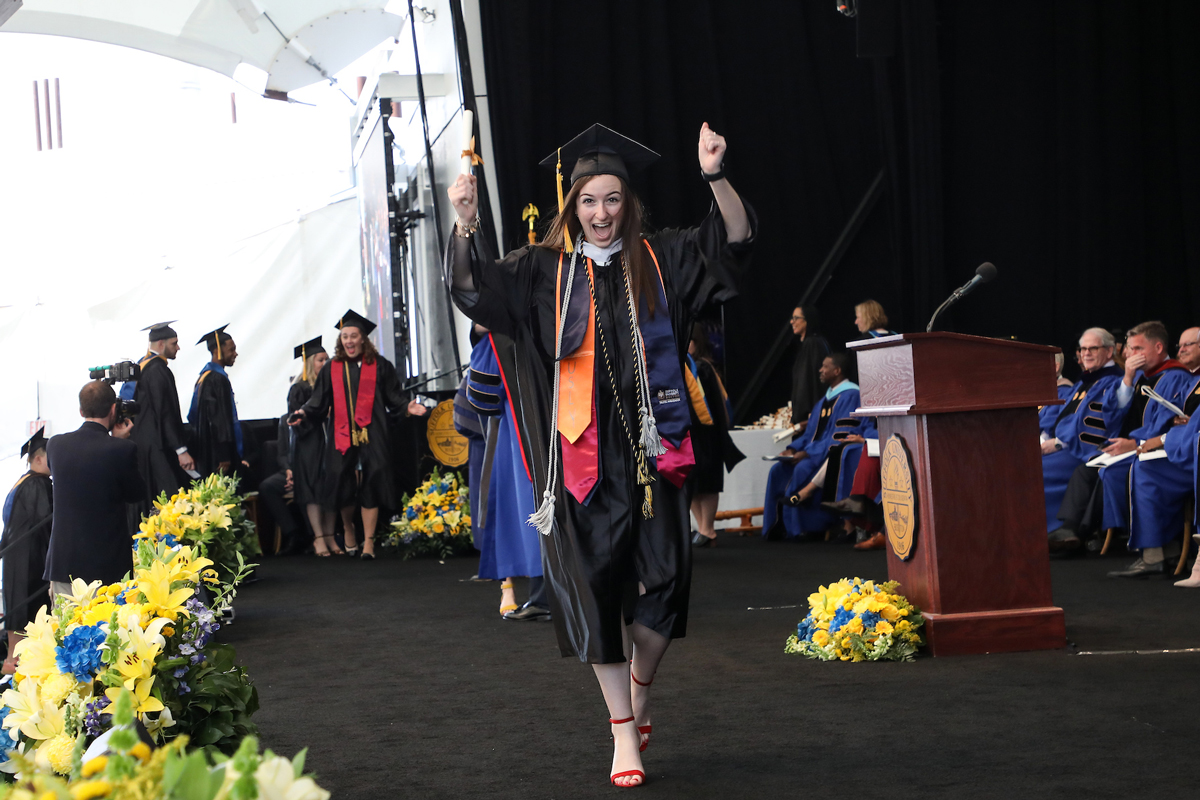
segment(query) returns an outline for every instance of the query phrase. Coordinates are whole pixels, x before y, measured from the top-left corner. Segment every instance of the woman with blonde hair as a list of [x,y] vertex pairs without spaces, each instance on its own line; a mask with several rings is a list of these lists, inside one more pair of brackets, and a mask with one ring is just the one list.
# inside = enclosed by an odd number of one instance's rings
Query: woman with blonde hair
[[881,304],[873,299],[867,299],[855,306],[855,324],[859,332],[870,338],[876,338],[895,334],[896,332],[888,328],[888,318]]
[[[327,420],[313,420],[291,429],[290,441],[279,445],[289,447],[294,502],[304,508],[314,535],[313,549],[318,557],[344,554],[333,537],[335,522],[334,511],[322,504],[326,445]],[[294,357],[302,359],[302,371],[295,377],[288,393],[288,414],[292,414],[304,405],[312,395],[317,376],[330,359],[322,344],[321,335],[295,347]]]

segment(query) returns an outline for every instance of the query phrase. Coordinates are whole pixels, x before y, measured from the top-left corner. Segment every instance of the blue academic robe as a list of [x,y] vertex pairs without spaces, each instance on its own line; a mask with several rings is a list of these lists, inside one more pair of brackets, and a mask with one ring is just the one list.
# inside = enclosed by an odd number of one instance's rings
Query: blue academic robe
[[[1040,432],[1050,438],[1054,436],[1053,432],[1059,415],[1064,406],[1059,405],[1048,405],[1040,408],[1038,414]],[[1058,385],[1057,390],[1058,398],[1065,403],[1070,400],[1074,392],[1075,387],[1071,385]]]
[[1200,406],[1200,380],[1193,378],[1193,383],[1185,401],[1181,406],[1190,417],[1186,425],[1172,427],[1166,436],[1163,446],[1168,458],[1145,461],[1136,460],[1132,463],[1129,480],[1131,517],[1129,527],[1129,549],[1136,550],[1163,546],[1181,534],[1186,501],[1195,496],[1197,443],[1200,438],[1200,414],[1195,413]]
[[[764,508],[763,529],[765,534],[774,525],[779,504],[808,483],[823,463],[836,439],[857,432],[864,427],[864,420],[851,417],[851,413],[860,406],[860,394],[857,385],[847,381],[840,385],[847,387],[830,396],[829,392],[820,404],[814,407],[804,432],[789,444],[793,451],[803,451],[807,456],[797,463],[777,462],[770,470]],[[804,528],[803,525],[820,521],[805,508],[801,514],[801,508],[783,505],[783,522],[789,538],[797,537],[806,530],[819,530],[823,528]],[[816,498],[809,504],[816,509],[817,514],[832,520],[831,516],[819,509]]]
[[1048,533],[1057,529],[1063,525],[1057,515],[1071,477],[1076,468],[1096,456],[1109,439],[1119,431],[1121,418],[1112,413],[1104,415],[1104,403],[1110,392],[1114,391],[1124,375],[1122,369],[1113,365],[1086,374],[1071,387],[1064,406],[1046,407],[1055,409],[1056,419],[1048,434],[1060,442],[1063,449],[1043,456],[1043,478]]
[[[1119,528],[1128,530],[1130,522],[1130,481],[1131,467],[1137,456],[1131,457],[1101,469],[1100,476],[1103,487],[1103,506],[1102,529]],[[1122,430],[1129,431],[1127,437],[1140,441],[1158,436],[1170,429],[1175,415],[1162,404],[1152,400],[1146,402],[1140,420],[1126,418],[1136,403],[1136,398],[1123,409],[1117,409],[1117,392],[1115,388],[1104,401],[1105,411],[1122,420]],[[1188,371],[1180,366],[1166,369],[1147,379],[1158,394],[1177,406],[1182,408],[1196,378]],[[1139,370],[1137,377],[1139,381],[1144,377]]]

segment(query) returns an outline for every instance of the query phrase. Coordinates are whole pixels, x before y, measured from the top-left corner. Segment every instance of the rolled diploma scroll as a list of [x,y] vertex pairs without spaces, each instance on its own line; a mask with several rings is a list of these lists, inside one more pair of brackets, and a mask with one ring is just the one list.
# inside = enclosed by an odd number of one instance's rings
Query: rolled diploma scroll
[[[473,119],[473,112],[464,108],[462,115],[462,145],[461,152],[472,151]],[[471,175],[472,159],[468,156],[461,157],[461,174],[467,175]]]

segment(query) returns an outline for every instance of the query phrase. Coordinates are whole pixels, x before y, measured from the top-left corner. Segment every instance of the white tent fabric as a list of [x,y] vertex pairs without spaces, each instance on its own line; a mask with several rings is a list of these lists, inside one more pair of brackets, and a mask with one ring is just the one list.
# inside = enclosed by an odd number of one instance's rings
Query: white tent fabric
[[[206,348],[192,344],[203,334],[225,323],[238,345],[239,357],[230,372],[241,419],[276,417],[284,412],[288,384],[301,366],[292,356],[292,347],[320,333],[330,348],[336,332],[333,325],[346,309],[363,307],[358,204],[351,196],[245,240],[223,259],[163,270],[110,299],[94,305],[53,303],[0,309],[0,352],[5,353],[6,389],[0,396],[0,419],[32,421],[39,418],[48,421],[50,435],[74,430],[80,423],[76,394],[88,378],[84,367],[140,358],[146,348],[146,334],[128,328],[129,319],[145,320],[150,308],[161,320],[176,319],[182,348],[172,366],[184,415],[196,376],[209,357]],[[0,443],[0,487],[10,487],[24,469],[17,457],[26,426],[5,425]]]
[[269,74],[266,89],[285,93],[318,82],[342,69],[371,48],[400,31],[403,18],[385,11],[386,0],[28,0],[3,26],[3,31],[57,35],[110,43],[155,53],[208,68],[232,77],[239,64],[246,63]]

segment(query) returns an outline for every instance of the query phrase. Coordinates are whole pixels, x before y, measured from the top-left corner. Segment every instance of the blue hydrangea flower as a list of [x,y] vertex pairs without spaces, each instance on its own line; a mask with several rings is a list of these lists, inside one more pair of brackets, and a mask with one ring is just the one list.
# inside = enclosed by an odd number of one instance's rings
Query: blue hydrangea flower
[[179,543],[175,536],[170,533],[163,535],[162,541],[169,547],[172,548],[176,547]]
[[[11,730],[7,729],[0,729],[0,764],[9,761],[9,752],[17,747],[18,743]],[[7,717],[11,710],[7,705],[0,709],[0,724]]]
[[97,625],[77,627],[64,638],[63,644],[56,647],[56,662],[62,673],[72,673],[79,681],[91,681],[101,667],[101,654],[100,647],[105,641],[108,635]]
[[875,612],[868,611],[861,614],[861,618],[864,630],[871,630],[878,621],[882,619],[881,615]]
[[133,589],[126,588],[115,598],[114,602],[118,605],[123,605],[127,604],[126,595]]
[[816,628],[811,611],[797,626],[797,636],[802,641],[811,641]]
[[830,623],[829,629],[829,633],[832,634],[848,623],[856,616],[853,611],[841,608],[835,614]]
[[407,509],[406,514],[407,519],[412,520],[417,518],[417,513],[415,509],[411,507]]

